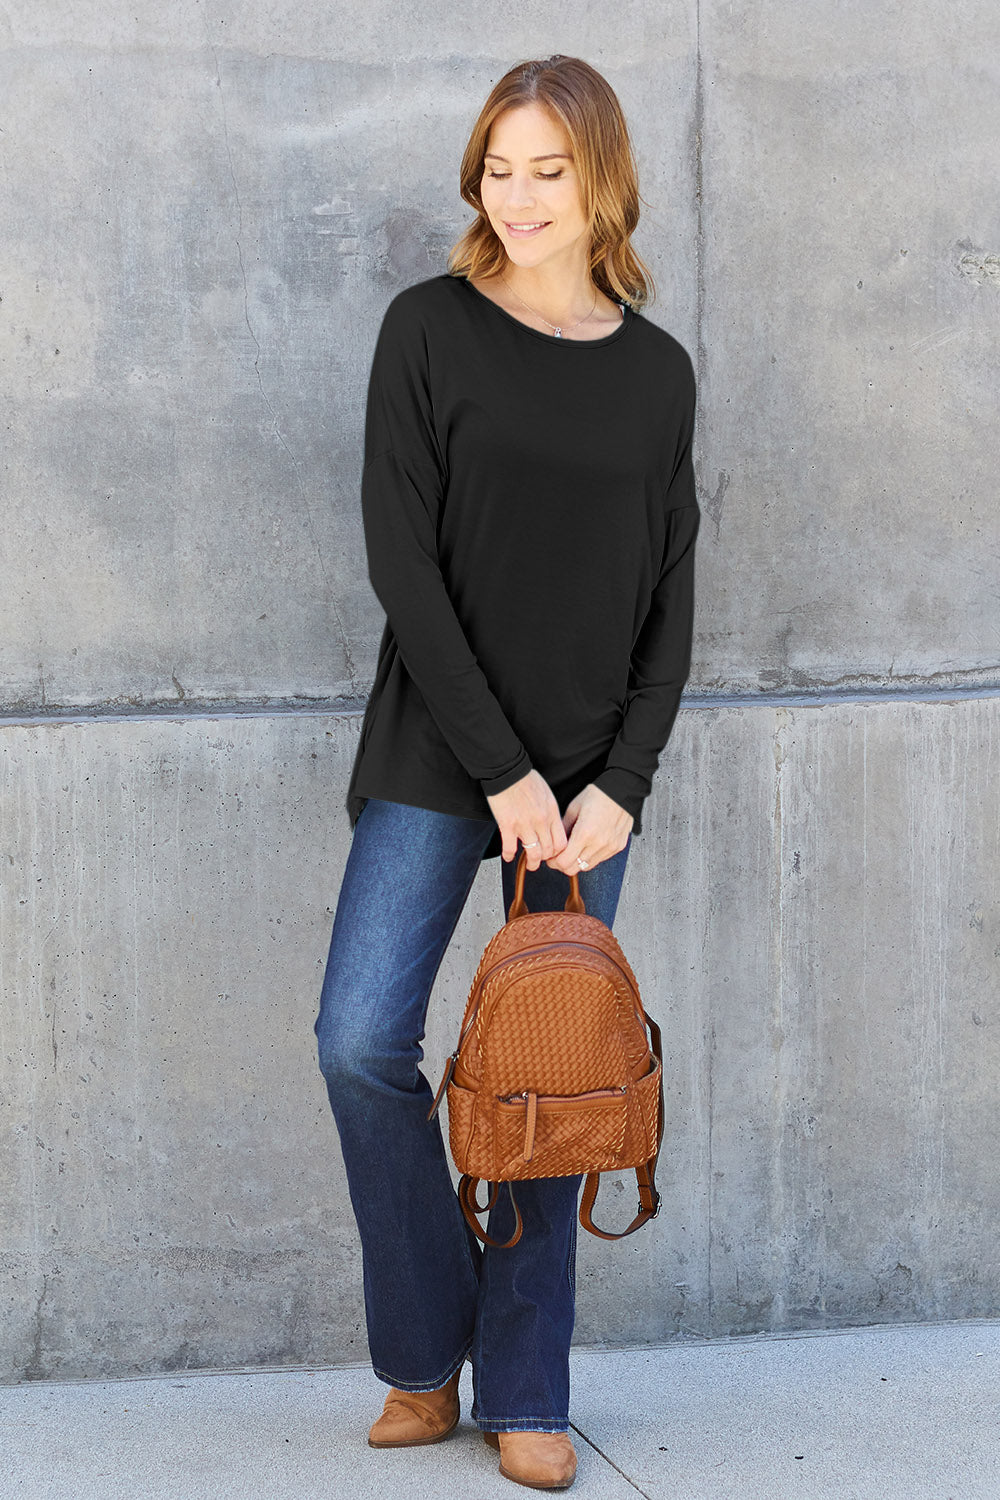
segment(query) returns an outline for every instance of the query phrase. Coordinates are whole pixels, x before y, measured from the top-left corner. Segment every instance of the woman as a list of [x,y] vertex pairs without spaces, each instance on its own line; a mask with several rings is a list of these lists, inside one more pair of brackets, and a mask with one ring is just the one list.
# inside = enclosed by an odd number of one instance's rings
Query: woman
[[[461,192],[478,217],[453,250],[447,271],[401,291],[388,305],[377,341],[368,390],[362,504],[370,578],[387,618],[346,802],[353,831],[315,1029],[361,1239],[369,1345],[375,1374],[391,1387],[368,1441],[375,1448],[440,1441],[459,1421],[458,1375],[467,1356],[473,1364],[473,1418],[500,1455],[501,1473],[529,1487],[568,1488],[577,1465],[567,1427],[579,1176],[518,1184],[525,1229],[517,1247],[482,1250],[466,1225],[454,1191],[438,1121],[426,1121],[432,1091],[418,1066],[430,989],[482,860],[502,854],[502,898],[509,913],[519,843],[526,849],[528,909],[561,909],[575,871],[587,910],[612,925],[631,841],[690,668],[697,506],[691,457],[696,381],[686,349],[637,311],[649,298],[648,276],[628,243],[639,217],[635,164],[622,109],[606,81],[582,60],[560,56],[517,65],[494,87],[474,127],[461,167]],[[510,1236],[506,1194],[490,1212],[490,1237]]]

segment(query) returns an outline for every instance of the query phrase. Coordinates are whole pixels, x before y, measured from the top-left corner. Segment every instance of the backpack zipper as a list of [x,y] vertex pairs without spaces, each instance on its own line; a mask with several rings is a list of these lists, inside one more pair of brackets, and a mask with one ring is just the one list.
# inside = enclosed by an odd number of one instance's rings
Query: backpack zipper
[[[553,1096],[537,1095],[538,1102],[542,1104],[554,1101],[563,1102],[574,1102],[603,1097],[611,1097],[626,1093],[628,1088],[627,1083],[616,1087],[595,1090],[567,1096]],[[497,1097],[498,1102],[507,1103],[513,1103],[522,1100],[527,1100],[531,1091],[525,1091]]]

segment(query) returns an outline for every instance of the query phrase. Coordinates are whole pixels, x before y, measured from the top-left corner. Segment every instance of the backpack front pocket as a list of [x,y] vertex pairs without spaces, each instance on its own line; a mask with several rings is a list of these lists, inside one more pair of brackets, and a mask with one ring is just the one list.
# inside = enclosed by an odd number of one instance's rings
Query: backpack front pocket
[[494,1109],[494,1149],[496,1177],[501,1180],[571,1175],[614,1167],[623,1149],[627,1120],[627,1086],[621,1086],[577,1095],[549,1096],[529,1092],[497,1098]]

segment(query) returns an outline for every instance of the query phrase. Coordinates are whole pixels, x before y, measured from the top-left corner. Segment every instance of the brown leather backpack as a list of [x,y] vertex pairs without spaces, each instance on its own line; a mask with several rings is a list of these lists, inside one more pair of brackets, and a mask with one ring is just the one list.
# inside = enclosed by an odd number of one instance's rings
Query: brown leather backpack
[[[618,1240],[658,1215],[659,1203],[654,1176],[663,1130],[662,1054],[659,1027],[644,1013],[635,976],[609,926],[586,912],[576,875],[570,876],[570,891],[563,911],[528,912],[523,897],[527,855],[521,850],[509,918],[485,948],[470,990],[457,1048],[450,1058],[427,1118],[433,1118],[447,1089],[450,1148],[461,1177],[458,1194],[467,1221],[482,1242],[498,1246],[480,1227],[477,1217],[495,1204],[501,1181],[508,1184],[516,1219],[515,1233],[499,1249],[517,1244],[523,1227],[511,1184],[513,1180],[587,1174],[578,1217],[584,1228],[601,1238]],[[635,1168],[639,1192],[639,1211],[628,1228],[616,1234],[596,1228],[591,1217],[602,1171]],[[490,1200],[481,1208],[476,1195],[480,1180],[491,1184]]]

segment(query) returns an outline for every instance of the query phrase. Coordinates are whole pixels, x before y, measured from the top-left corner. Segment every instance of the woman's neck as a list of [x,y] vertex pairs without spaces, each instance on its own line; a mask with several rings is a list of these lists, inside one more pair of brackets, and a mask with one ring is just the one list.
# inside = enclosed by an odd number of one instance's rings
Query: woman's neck
[[508,261],[498,275],[511,293],[539,316],[565,326],[578,322],[599,311],[601,297],[589,273],[585,268],[545,267],[525,268]]

